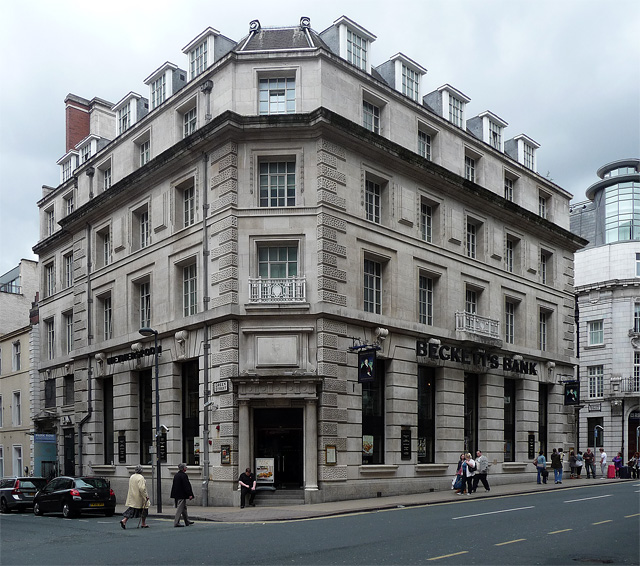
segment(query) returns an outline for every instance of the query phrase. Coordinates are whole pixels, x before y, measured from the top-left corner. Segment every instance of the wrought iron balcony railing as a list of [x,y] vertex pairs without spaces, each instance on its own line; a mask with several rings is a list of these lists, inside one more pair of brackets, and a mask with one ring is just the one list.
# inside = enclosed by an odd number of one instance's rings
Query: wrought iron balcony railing
[[474,314],[466,312],[456,312],[456,331],[463,331],[496,339],[500,339],[500,334],[499,321],[497,320],[487,318]]
[[289,278],[249,278],[249,294],[251,303],[301,303],[306,301],[306,277],[291,277]]

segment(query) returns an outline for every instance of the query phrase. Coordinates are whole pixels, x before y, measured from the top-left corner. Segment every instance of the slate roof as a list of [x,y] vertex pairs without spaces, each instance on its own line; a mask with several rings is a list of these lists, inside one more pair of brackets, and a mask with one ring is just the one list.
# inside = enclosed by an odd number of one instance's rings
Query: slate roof
[[309,28],[304,29],[299,26],[294,27],[278,28],[261,28],[256,31],[250,32],[248,36],[239,41],[237,45],[236,51],[241,52],[267,50],[284,50],[289,49],[294,50],[299,49],[321,47],[331,51],[324,41],[321,39],[317,33]]

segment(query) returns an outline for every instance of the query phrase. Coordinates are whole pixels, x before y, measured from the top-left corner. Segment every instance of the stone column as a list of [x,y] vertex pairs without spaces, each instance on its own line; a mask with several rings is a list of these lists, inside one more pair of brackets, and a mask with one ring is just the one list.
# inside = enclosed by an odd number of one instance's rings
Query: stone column
[[239,408],[238,449],[238,470],[241,471],[248,467],[253,468],[251,464],[250,429],[249,406],[249,400],[238,400]]
[[305,408],[305,425],[304,430],[305,440],[304,444],[305,448],[305,490],[313,491],[318,489],[318,453],[317,430],[317,399],[306,399]]

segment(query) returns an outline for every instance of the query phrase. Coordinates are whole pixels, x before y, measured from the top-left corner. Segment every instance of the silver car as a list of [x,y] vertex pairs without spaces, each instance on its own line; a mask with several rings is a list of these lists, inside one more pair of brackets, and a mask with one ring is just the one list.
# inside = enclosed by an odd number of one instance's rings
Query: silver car
[[4,513],[8,513],[14,509],[20,511],[33,508],[33,500],[36,492],[41,489],[47,484],[47,480],[42,477],[27,477],[21,477],[5,478],[0,481],[0,510]]

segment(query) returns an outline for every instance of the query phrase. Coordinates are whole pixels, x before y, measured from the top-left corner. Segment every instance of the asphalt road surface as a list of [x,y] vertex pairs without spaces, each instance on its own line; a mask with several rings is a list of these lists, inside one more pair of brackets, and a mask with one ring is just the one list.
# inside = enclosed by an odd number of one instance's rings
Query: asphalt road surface
[[130,520],[126,532],[119,527],[119,517],[110,518],[85,516],[68,520],[59,515],[36,517],[30,513],[0,515],[0,561],[1,565],[71,565],[110,564],[116,565],[215,564],[277,565],[460,564],[522,565],[640,564],[640,482],[606,483],[583,487],[485,499],[460,496],[454,502],[307,520],[272,523],[234,523],[198,522],[191,527],[175,529],[171,520],[149,518],[150,529],[135,529],[136,521]]

